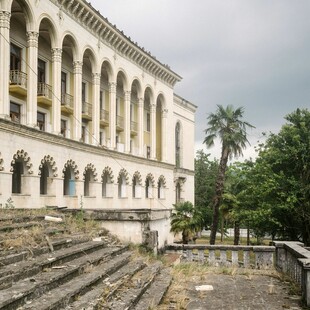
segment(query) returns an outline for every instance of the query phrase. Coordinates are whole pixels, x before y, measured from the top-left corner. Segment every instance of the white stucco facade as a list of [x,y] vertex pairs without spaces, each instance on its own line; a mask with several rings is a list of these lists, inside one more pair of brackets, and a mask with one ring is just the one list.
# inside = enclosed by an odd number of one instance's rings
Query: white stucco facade
[[66,206],[70,208],[101,209],[157,209],[170,210],[175,202],[183,199],[194,202],[194,145],[195,105],[174,94],[174,84],[180,81],[181,77],[127,37],[86,2],[82,0],[13,0],[1,0],[0,6],[0,204],[4,207],[8,199],[12,198],[15,208],[38,208],[46,206]]

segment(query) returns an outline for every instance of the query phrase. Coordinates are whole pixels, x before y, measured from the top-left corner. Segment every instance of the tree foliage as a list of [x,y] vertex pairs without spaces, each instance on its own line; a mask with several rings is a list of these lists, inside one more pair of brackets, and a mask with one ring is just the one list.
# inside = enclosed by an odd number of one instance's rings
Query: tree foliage
[[201,213],[198,209],[194,207],[192,203],[188,201],[184,201],[174,205],[174,209],[171,216],[171,232],[178,233],[182,233],[182,243],[187,244],[191,237],[197,232],[202,230],[203,226],[203,217]]
[[216,234],[218,228],[219,216],[219,209],[224,188],[225,175],[228,159],[233,157],[242,155],[242,151],[246,146],[248,142],[246,129],[254,127],[243,119],[244,108],[240,107],[235,110],[232,105],[229,105],[225,108],[219,104],[216,113],[211,113],[208,117],[208,127],[205,131],[206,135],[204,141],[207,147],[213,146],[216,138],[220,139],[222,146],[221,157],[217,176],[215,184],[215,192],[212,201],[213,214],[210,239],[210,244],[215,244]]

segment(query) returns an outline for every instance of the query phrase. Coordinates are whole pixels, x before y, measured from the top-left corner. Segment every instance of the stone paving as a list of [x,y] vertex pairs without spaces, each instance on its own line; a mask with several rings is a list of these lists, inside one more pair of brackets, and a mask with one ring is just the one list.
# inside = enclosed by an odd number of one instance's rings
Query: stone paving
[[[231,275],[208,272],[203,275],[188,276],[184,280],[174,282],[170,288],[162,305],[157,309],[164,310],[180,309],[193,310],[278,310],[289,309],[293,310],[306,309],[300,306],[301,295],[292,295],[295,290],[289,282],[281,281],[276,277],[277,273],[273,271],[273,276],[254,274],[243,275],[241,274]],[[197,290],[200,286],[204,286],[205,290]]]

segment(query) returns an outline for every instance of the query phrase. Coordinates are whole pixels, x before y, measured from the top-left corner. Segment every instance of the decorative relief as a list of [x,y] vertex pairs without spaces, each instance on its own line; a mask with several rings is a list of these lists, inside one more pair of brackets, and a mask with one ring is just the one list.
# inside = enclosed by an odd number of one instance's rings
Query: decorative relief
[[22,149],[17,151],[15,155],[14,153],[13,160],[11,162],[11,167],[10,172],[13,172],[14,170],[13,166],[15,165],[16,161],[16,160],[21,159],[25,162],[27,168],[28,174],[33,174],[32,166],[33,166],[31,162],[29,161],[31,160],[27,152],[26,152]]
[[56,164],[52,156],[48,155],[47,156],[43,156],[45,157],[41,160],[41,163],[39,167],[39,173],[37,174],[41,175],[41,170],[44,164],[47,163],[50,165],[53,173],[53,177],[57,177],[57,175],[58,177]]
[[88,170],[89,172],[89,169],[92,173],[94,178],[95,183],[98,180],[97,175],[96,169],[93,164],[89,163],[85,168],[84,172],[83,173],[83,180],[85,180],[85,176]]
[[136,171],[133,176],[133,181],[135,178],[138,185],[142,185],[142,177],[139,171]]
[[118,181],[122,175],[123,177],[124,175],[126,182],[127,186],[129,183],[129,176],[127,171],[125,170],[127,169],[122,168],[119,173],[118,177]]
[[109,175],[111,183],[114,183],[114,177],[113,172],[111,168],[112,167],[106,166],[108,167],[105,167],[102,173],[102,177],[103,179],[104,175],[107,175],[105,174]]
[[66,169],[69,167],[73,170],[75,177],[75,179],[79,179],[79,171],[77,166],[74,161],[70,159],[70,160],[67,161],[67,163],[65,163],[63,171],[62,176],[64,179]]
[[154,177],[152,173],[149,173],[146,177],[146,181],[148,179],[151,183],[152,187],[156,186],[155,185],[155,181]]
[[3,171],[4,169],[3,165],[4,161],[2,157],[1,156],[1,152],[0,155],[0,171]]
[[159,184],[160,182],[165,188],[166,186],[166,180],[164,176],[162,175],[161,175],[158,180]]
[[7,11],[0,11],[0,28],[5,28],[9,29],[10,27],[10,21],[11,13]]
[[28,47],[31,47],[38,48],[38,41],[39,33],[34,31],[28,31],[27,34],[27,41]]

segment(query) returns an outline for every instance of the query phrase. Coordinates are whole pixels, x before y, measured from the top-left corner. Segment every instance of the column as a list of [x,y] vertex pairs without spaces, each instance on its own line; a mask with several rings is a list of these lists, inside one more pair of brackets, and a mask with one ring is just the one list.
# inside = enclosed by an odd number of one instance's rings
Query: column
[[10,18],[11,14],[7,11],[0,11],[0,74],[0,118],[9,118],[10,111],[9,92],[9,80],[10,58],[10,40],[9,36],[10,28]]
[[39,32],[29,31],[27,34],[27,65],[28,63],[27,72],[27,125],[33,127],[37,127],[37,74],[38,52],[38,40]]
[[75,61],[73,62],[74,84],[74,107],[73,134],[73,139],[79,141],[81,138],[82,120],[81,116],[82,112],[82,65],[83,65],[82,61]]
[[60,125],[61,123],[61,71],[62,53],[62,49],[60,48],[54,48],[50,51],[52,51],[52,88],[53,92],[52,101],[52,127],[53,125],[52,131],[54,134],[59,135],[61,131]]
[[116,83],[110,83],[109,86],[109,100],[110,98],[109,107],[109,129],[110,147],[111,149],[115,149],[116,145],[116,98]]
[[143,156],[144,154],[144,119],[143,115],[144,109],[144,98],[139,98],[138,103],[138,154],[139,156]]
[[93,73],[92,76],[92,131],[92,144],[95,145],[99,145],[100,141],[99,132],[100,134],[100,77],[101,77],[100,73]]
[[129,91],[125,91],[125,113],[124,122],[125,146],[125,153],[129,153],[130,151],[130,134],[131,128],[130,109],[130,104],[131,92]]
[[155,159],[156,157],[156,105],[152,103],[151,102],[150,107],[151,129],[151,159]]
[[163,109],[162,112],[162,131],[161,140],[162,146],[161,144],[162,154],[162,160],[163,162],[167,162],[167,148],[168,150],[167,141],[167,117],[168,111],[167,109]]

